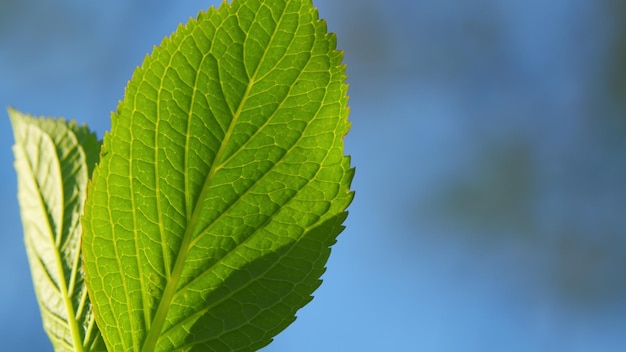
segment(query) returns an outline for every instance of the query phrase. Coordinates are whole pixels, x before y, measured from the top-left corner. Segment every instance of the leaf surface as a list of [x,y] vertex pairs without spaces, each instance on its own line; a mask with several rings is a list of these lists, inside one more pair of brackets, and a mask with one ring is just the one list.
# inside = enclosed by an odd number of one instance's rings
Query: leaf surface
[[24,232],[25,243],[37,298],[40,306],[44,327],[56,351],[104,351],[105,347],[95,322],[85,287],[80,255],[80,237],[82,232],[79,220],[83,207],[89,177],[98,157],[100,143],[87,128],[61,119],[35,118],[9,108],[15,139],[14,149],[16,170],[18,177],[18,195]]
[[201,14],[163,41],[136,71],[112,120],[112,132],[105,136],[101,162],[94,174],[85,209],[83,246],[89,293],[109,351],[249,351],[261,348],[295,319],[295,312],[310,300],[312,292],[318,287],[331,246],[341,230],[352,195],[349,188],[353,172],[344,153],[342,139],[349,129],[345,75],[341,52],[335,50],[336,38],[326,32],[326,27],[309,0],[236,1]]

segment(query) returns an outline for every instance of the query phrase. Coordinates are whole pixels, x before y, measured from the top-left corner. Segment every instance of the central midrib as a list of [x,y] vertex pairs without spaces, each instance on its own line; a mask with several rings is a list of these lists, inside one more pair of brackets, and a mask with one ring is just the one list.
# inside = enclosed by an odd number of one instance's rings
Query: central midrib
[[[164,325],[166,316],[175,294],[179,283],[187,256],[191,248],[190,245],[192,241],[194,230],[199,219],[202,207],[201,204],[206,197],[211,184],[214,177],[221,165],[221,161],[225,148],[232,136],[233,131],[241,114],[243,107],[249,96],[251,89],[255,82],[260,68],[266,57],[269,48],[275,36],[276,31],[274,31],[268,45],[249,80],[248,84],[226,132],[203,185],[202,191],[197,199],[191,218],[187,225],[170,279],[167,283],[144,344],[142,348],[142,352],[152,352],[154,351]],[[280,24],[275,27],[278,28]]]
[[187,224],[183,238],[170,279],[167,284],[154,317],[152,324],[142,351],[146,352],[153,351],[160,334],[164,325],[166,316],[179,283],[186,259],[190,249],[194,231],[200,217],[202,208],[201,203],[206,197],[211,184],[216,172],[219,167],[219,161],[222,157],[225,147],[228,143],[232,135],[232,132],[240,115],[242,107],[249,94],[252,84],[249,84],[238,108],[232,119],[228,129],[222,142],[207,176],[201,192],[193,211],[191,219]]

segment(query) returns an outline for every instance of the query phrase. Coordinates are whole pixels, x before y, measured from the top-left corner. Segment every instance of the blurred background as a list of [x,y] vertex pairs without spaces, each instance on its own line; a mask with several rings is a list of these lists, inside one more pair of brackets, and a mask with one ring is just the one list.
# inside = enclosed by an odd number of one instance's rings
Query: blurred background
[[[626,42],[626,3],[612,0],[476,0],[401,0],[390,2],[367,0],[314,0],[330,30],[337,33],[339,48],[345,50],[353,128],[344,142],[357,170],[353,187],[357,192],[344,230],[333,250],[323,282],[313,301],[298,313],[298,319],[263,351],[624,351],[626,347]],[[63,116],[85,122],[101,137],[133,71],[153,47],[200,10],[220,3],[215,0],[160,1],[6,0],[0,2],[0,108],[11,106],[34,115]],[[0,342],[6,351],[52,351],[42,329],[23,244],[11,150],[13,139],[7,114],[0,111],[0,117],[0,222],[2,226],[0,253]]]

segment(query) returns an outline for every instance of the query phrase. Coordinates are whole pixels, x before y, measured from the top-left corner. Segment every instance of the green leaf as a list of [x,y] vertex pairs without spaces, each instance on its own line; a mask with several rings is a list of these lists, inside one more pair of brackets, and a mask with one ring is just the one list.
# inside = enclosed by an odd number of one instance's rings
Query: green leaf
[[82,211],[89,177],[98,157],[100,143],[87,128],[61,119],[35,118],[9,108],[15,139],[14,151],[16,172],[18,176],[18,197],[24,230],[25,242],[37,298],[40,306],[44,327],[56,351],[104,351],[105,347],[95,322],[85,287],[80,254],[80,243],[81,229],[79,218]]
[[294,320],[296,311],[310,301],[312,292],[318,287],[331,246],[341,230],[352,195],[349,188],[353,172],[343,151],[343,137],[349,129],[345,74],[334,35],[328,34],[310,0],[234,1],[202,13],[163,41],[136,71],[112,120],[112,133],[105,135],[102,157],[89,188],[85,211],[83,246],[89,293],[109,351],[249,351],[261,348]]

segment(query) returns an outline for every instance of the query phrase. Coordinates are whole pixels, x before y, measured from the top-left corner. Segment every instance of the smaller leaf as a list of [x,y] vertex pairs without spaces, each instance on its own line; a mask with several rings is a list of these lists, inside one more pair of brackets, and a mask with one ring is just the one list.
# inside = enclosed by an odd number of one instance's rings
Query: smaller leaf
[[13,109],[9,109],[15,140],[14,150],[16,171],[18,176],[18,194],[27,252],[37,298],[39,303],[44,327],[56,351],[102,351],[106,350],[95,321],[85,286],[80,251],[81,226],[79,220],[83,208],[88,179],[97,161],[101,143],[86,126],[78,126],[74,121],[68,122],[62,119],[36,118],[21,113]]

